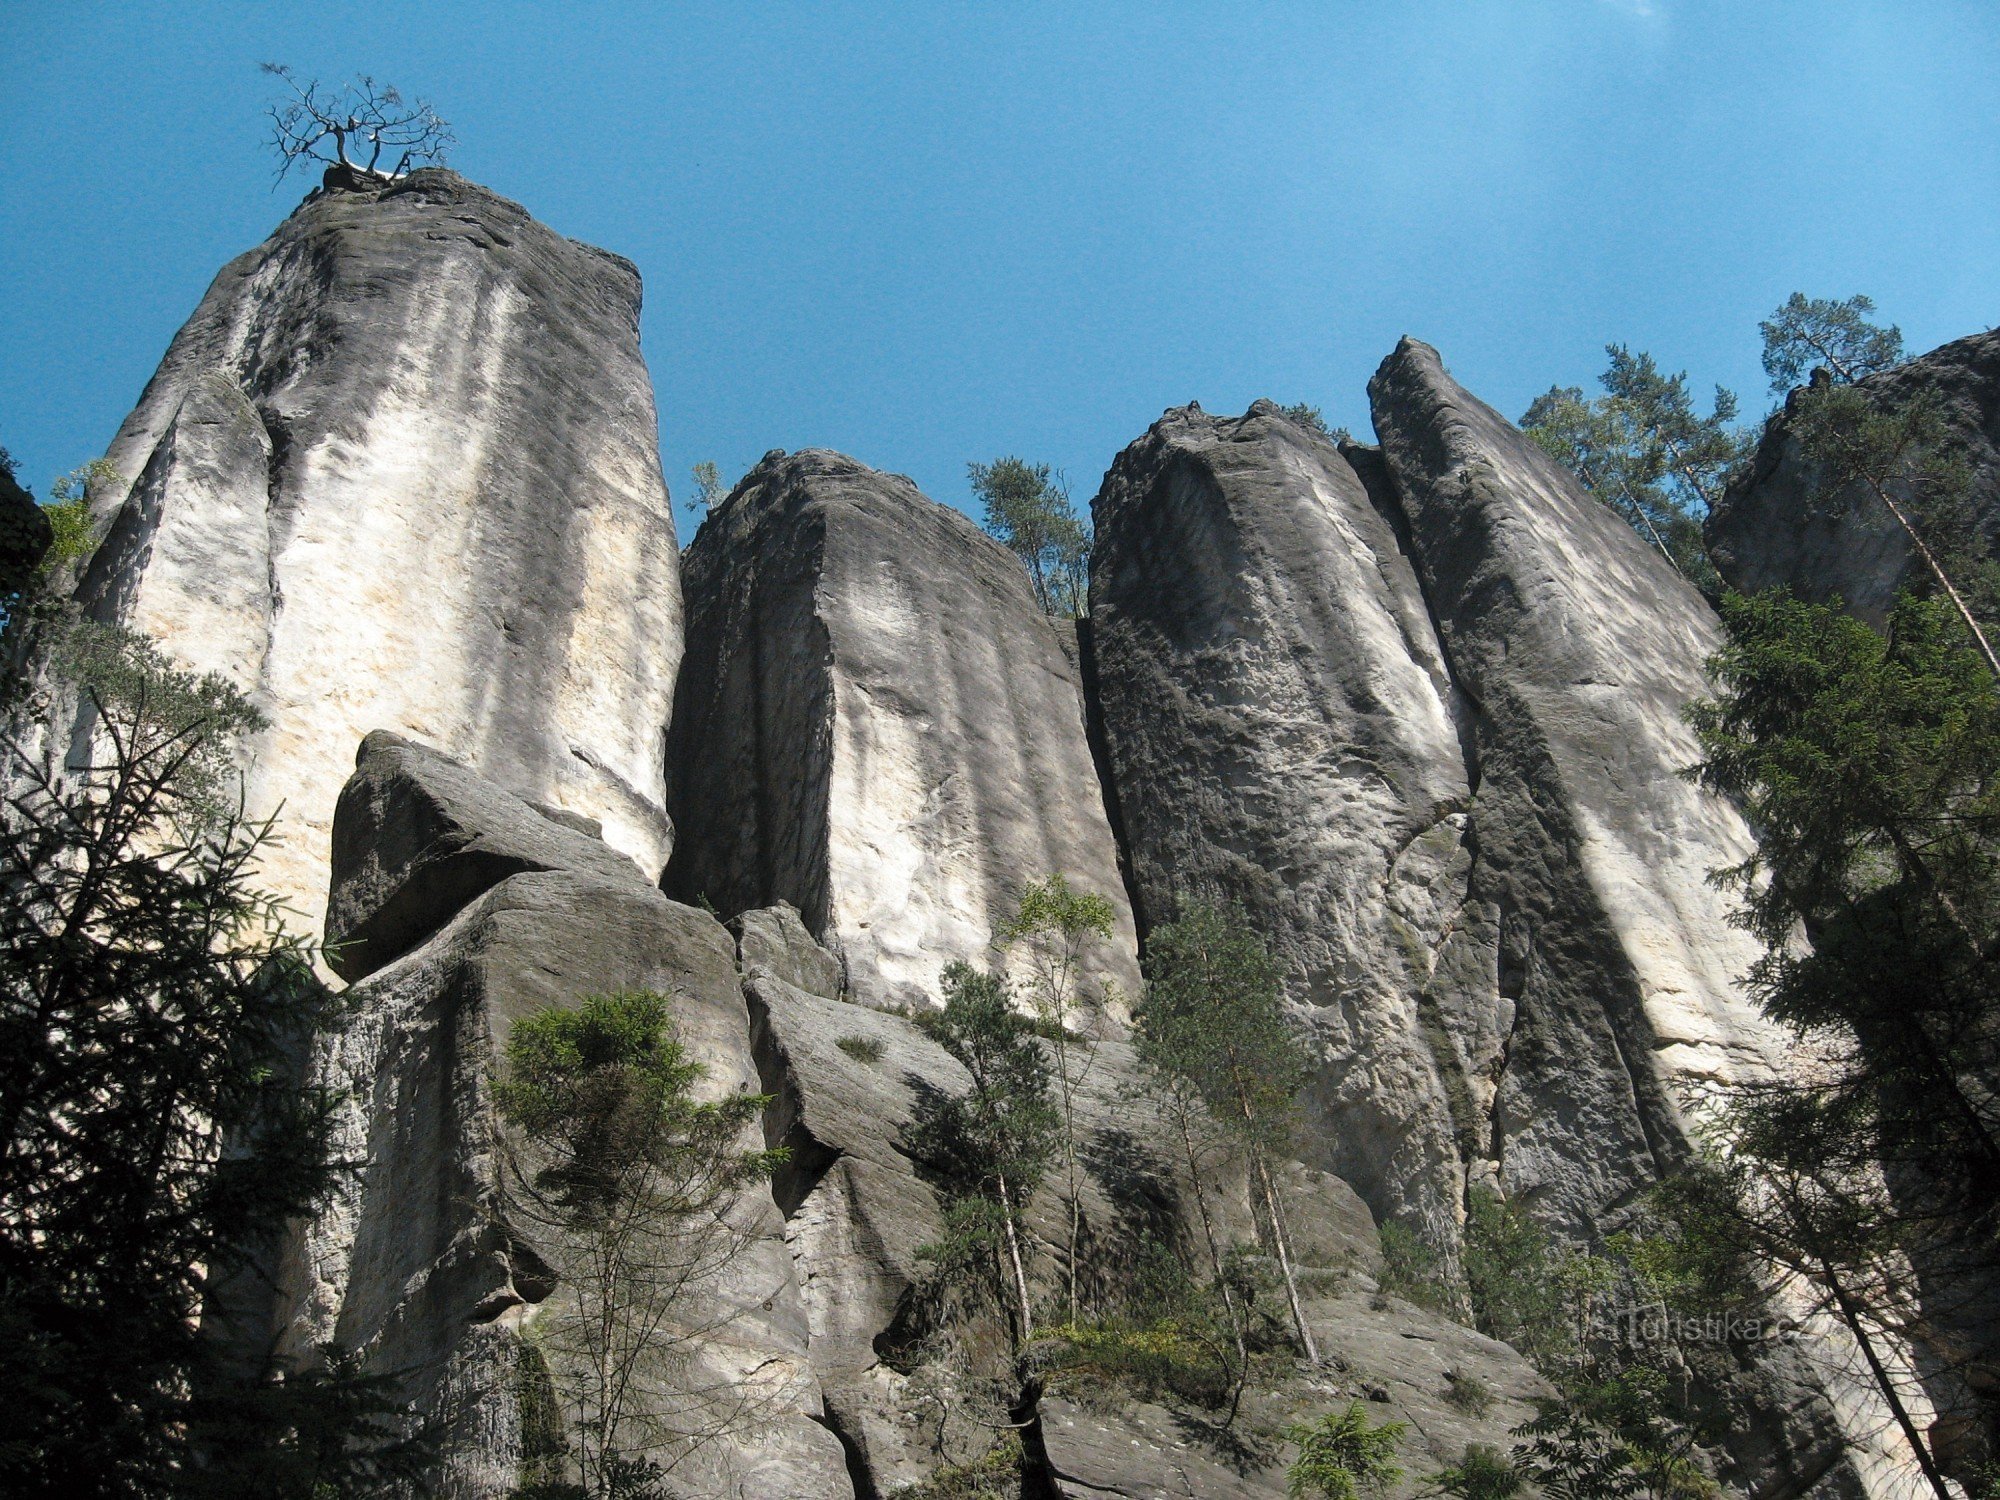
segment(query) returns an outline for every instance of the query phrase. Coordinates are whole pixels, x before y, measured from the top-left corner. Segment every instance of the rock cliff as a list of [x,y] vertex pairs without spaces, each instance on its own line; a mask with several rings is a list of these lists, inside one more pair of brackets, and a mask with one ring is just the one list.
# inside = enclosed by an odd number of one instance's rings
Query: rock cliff
[[[1858,615],[1879,625],[1896,592],[1916,580],[1915,561],[1904,532],[1873,498],[1857,491],[1815,500],[1809,470],[1791,428],[1788,406],[1767,423],[1750,467],[1730,488],[1707,522],[1705,537],[1727,584],[1746,593],[1781,585],[1815,602],[1838,596]],[[2000,550],[2000,331],[1990,331],[1946,344],[1898,368],[1862,379],[1861,388],[1884,406],[1896,406],[1922,394],[1937,402],[1949,450],[1965,459],[1972,474],[1971,508],[1990,548]]]
[[264,244],[227,265],[179,336],[107,455],[122,481],[92,494],[103,538],[76,591],[88,612],[151,634],[184,663],[231,678],[271,721],[254,745],[248,788],[252,814],[283,812],[284,844],[266,874],[311,927],[323,908],[333,806],[361,734],[394,727],[442,747],[517,793],[599,820],[609,841],[657,873],[669,853],[662,747],[681,641],[677,547],[658,461],[654,400],[638,348],[639,277],[629,262],[555,235],[516,206],[445,171],[424,170],[388,186],[315,192]]
[[[1100,1306],[1140,1297],[1147,1257],[1202,1242],[1191,1179],[1124,1034],[1143,934],[1190,899],[1239,901],[1283,962],[1290,1005],[1318,1060],[1286,1186],[1323,1366],[1272,1359],[1245,1409],[1251,1433],[1356,1397],[1415,1424],[1404,1456],[1419,1477],[1506,1433],[1547,1389],[1514,1351],[1382,1292],[1378,1216],[1419,1230],[1453,1257],[1470,1191],[1494,1187],[1567,1235],[1601,1237],[1688,1148],[1687,1097],[1788,1061],[1737,982],[1756,954],[1706,877],[1750,850],[1742,819],[1680,775],[1697,753],[1682,717],[1720,637],[1708,605],[1543,454],[1406,340],[1369,385],[1380,448],[1330,440],[1262,401],[1236,419],[1172,410],[1115,460],[1097,497],[1091,620],[1049,622],[1012,555],[906,480],[826,451],[766,455],[677,556],[637,333],[637,275],[448,172],[320,194],[216,280],[111,449],[121,481],[92,497],[104,538],[76,585],[80,604],[240,683],[269,718],[247,770],[253,812],[282,810],[289,841],[268,876],[326,935],[351,1020],[314,1043],[313,1076],[341,1093],[340,1148],[362,1171],[216,1313],[244,1350],[339,1341],[398,1378],[440,1435],[443,1494],[505,1495],[549,1442],[544,1334],[568,1314],[548,1246],[507,1208],[492,1061],[523,1014],[618,988],[663,991],[711,1092],[769,1094],[761,1134],[789,1159],[729,1220],[744,1249],[694,1284],[674,1315],[691,1340],[683,1396],[745,1394],[741,1410],[671,1476],[684,1493],[873,1498],[983,1452],[1018,1423],[1026,1494],[1276,1496],[1285,1445],[1234,1446],[1183,1409],[943,1338],[935,1255],[953,1168],[921,1125],[969,1080],[922,1023],[950,960],[1007,965],[992,939],[1026,882],[1056,873],[1113,901],[1116,933],[1088,962],[1086,986],[1114,997],[1080,1101],[1085,1281]],[[1842,1439],[1805,1348],[1731,1348],[1705,1389],[1731,1427],[1724,1479],[1772,1499],[1857,1493],[1855,1409]],[[1904,562],[1837,529],[1787,552],[1800,486],[1781,422],[1717,526],[1733,576],[1885,598]],[[1910,366],[1945,394],[1968,440],[1995,446],[1991,335]],[[1050,1183],[1027,1204],[1038,1291],[1055,1300],[1069,1215]],[[1217,1190],[1210,1205],[1224,1241],[1260,1237],[1248,1198]]]
[[1183,900],[1239,901],[1286,964],[1289,992],[1327,1061],[1312,1094],[1312,1139],[1321,1164],[1355,1182],[1377,1212],[1407,1216],[1442,1244],[1454,1241],[1464,1181],[1450,1103],[1465,1070],[1438,1055],[1437,1019],[1421,1003],[1441,946],[1462,922],[1465,818],[1471,795],[1456,716],[1461,712],[1409,562],[1352,466],[1331,443],[1262,401],[1241,419],[1217,419],[1193,407],[1170,412],[1116,461],[1096,499],[1091,622],[1096,688],[1138,903],[1150,924],[1171,920]]
[[1138,990],[1134,930],[1086,737],[1076,672],[1014,558],[961,514],[927,500],[911,482],[826,451],[767,455],[705,523],[686,556],[689,649],[679,684],[670,746],[671,806],[683,833],[665,885],[684,900],[706,900],[726,915],[785,900],[844,962],[851,993],[869,1005],[936,1005],[941,968],[954,959],[994,963],[988,946],[1027,882],[1057,873],[1114,901],[1115,939],[1089,960],[1085,982],[1132,998]]

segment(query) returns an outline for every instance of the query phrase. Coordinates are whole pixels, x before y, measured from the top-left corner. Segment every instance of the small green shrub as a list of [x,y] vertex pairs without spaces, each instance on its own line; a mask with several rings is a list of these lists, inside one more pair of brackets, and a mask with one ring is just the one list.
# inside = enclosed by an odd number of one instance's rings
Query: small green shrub
[[1394,1460],[1408,1424],[1390,1421],[1371,1428],[1365,1402],[1352,1401],[1344,1410],[1323,1415],[1317,1423],[1297,1422],[1286,1430],[1287,1438],[1298,1445],[1300,1453],[1288,1471],[1288,1493],[1297,1500],[1359,1500],[1360,1495],[1381,1496],[1400,1481],[1404,1471]]
[[1490,1389],[1477,1376],[1467,1373],[1447,1372],[1448,1388],[1445,1399],[1449,1405],[1471,1416],[1483,1417],[1491,1407],[1493,1399]]
[[1009,1434],[986,1453],[968,1463],[941,1467],[921,1483],[894,1491],[894,1500],[1016,1500],[1021,1490],[1022,1451],[1019,1439]]
[[1400,1297],[1419,1306],[1452,1315],[1462,1312],[1462,1299],[1446,1271],[1443,1259],[1436,1249],[1410,1229],[1391,1220],[1380,1225],[1380,1238],[1383,1260],[1377,1283],[1382,1293]]
[[835,1045],[846,1054],[860,1062],[872,1064],[880,1061],[884,1053],[883,1045],[878,1039],[856,1035],[849,1035],[838,1038]]
[[1490,1447],[1474,1444],[1468,1446],[1460,1463],[1443,1469],[1435,1478],[1437,1492],[1454,1500],[1511,1500],[1523,1489],[1524,1479],[1507,1457]]

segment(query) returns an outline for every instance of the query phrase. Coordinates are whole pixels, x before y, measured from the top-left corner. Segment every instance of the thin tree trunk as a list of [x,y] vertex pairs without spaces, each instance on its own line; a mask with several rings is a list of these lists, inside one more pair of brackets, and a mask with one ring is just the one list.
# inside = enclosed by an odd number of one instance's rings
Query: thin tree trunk
[[1860,1313],[1830,1263],[1821,1257],[1820,1268],[1843,1319],[1857,1340],[1878,1386],[1938,1500],[1953,1500],[1952,1494],[1936,1464],[1926,1441],[1919,1433],[1863,1325]]
[[1225,1429],[1233,1426],[1247,1380],[1248,1356],[1245,1334],[1232,1291],[1223,1272],[1218,1245],[1202,1184],[1198,1159],[1194,1148],[1186,1110],[1177,1110],[1177,1120],[1189,1171],[1189,1178],[1195,1197],[1198,1213],[1216,1284],[1224,1303],[1238,1359],[1238,1363],[1229,1413],[1225,1419]]
[[1285,1283],[1290,1307],[1297,1331],[1309,1362],[1316,1365],[1321,1361],[1302,1307],[1285,1227],[1274,1184],[1260,1153],[1252,1148],[1252,1162],[1264,1196],[1272,1225],[1274,1244]]
[[2000,659],[1960,593],[1902,508],[1898,505],[1882,483],[1872,476],[1867,476],[1866,481],[1873,492],[1904,530],[1912,545],[1948,596],[1976,641],[1993,675],[2000,681]]
[[1011,1195],[1003,1173],[996,1180],[1003,1210],[1003,1228],[1015,1282],[1022,1344],[1032,1336],[1033,1330],[1031,1306],[1028,1287],[1016,1229]]

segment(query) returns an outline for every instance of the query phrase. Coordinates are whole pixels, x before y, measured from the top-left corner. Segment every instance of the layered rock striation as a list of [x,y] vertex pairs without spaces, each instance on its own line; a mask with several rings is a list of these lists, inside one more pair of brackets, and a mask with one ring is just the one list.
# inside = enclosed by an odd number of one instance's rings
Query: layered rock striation
[[[1899,589],[1931,585],[1901,526],[1859,484],[1830,497],[1816,494],[1814,476],[1791,426],[1794,397],[1767,423],[1749,468],[1731,486],[1706,523],[1706,539],[1725,582],[1745,594],[1780,585],[1816,603],[1837,597],[1862,618],[1879,625]],[[2000,331],[1989,331],[1944,345],[1893,370],[1862,378],[1860,388],[1884,410],[1919,399],[1935,402],[1941,423],[1941,447],[1968,466],[1970,515],[1991,550],[2000,547]]]
[[657,873],[669,853],[662,747],[681,642],[677,546],[658,459],[656,413],[638,342],[639,278],[629,262],[554,234],[517,206],[442,170],[422,170],[392,184],[315,192],[263,245],[227,265],[179,336],[107,454],[121,480],[92,493],[102,539],[75,592],[88,614],[148,633],[184,663],[234,681],[270,721],[253,745],[247,791],[253,816],[282,812],[283,842],[265,876],[313,926],[324,905],[333,807],[361,734],[389,727],[434,743],[516,793],[598,820],[611,843]]
[[1321,1164],[1353,1181],[1377,1211],[1412,1218],[1443,1244],[1454,1241],[1464,1181],[1451,1100],[1465,1085],[1419,995],[1426,993],[1442,947],[1463,921],[1465,815],[1472,795],[1460,741],[1460,709],[1409,561],[1354,468],[1332,443],[1263,401],[1235,420],[1187,408],[1170,412],[1116,460],[1096,498],[1091,621],[1097,699],[1137,900],[1149,923],[1169,922],[1185,901],[1237,902],[1284,963],[1290,995],[1325,1059],[1311,1093],[1311,1143]]
[[948,962],[1000,963],[990,944],[1028,882],[1055,874],[1110,899],[1118,912],[1113,940],[1091,954],[1083,978],[1088,989],[1131,997],[1138,991],[1134,933],[1086,735],[1075,670],[1035,600],[1019,562],[964,516],[926,499],[911,482],[827,451],[767,455],[705,523],[685,557],[689,631],[670,744],[671,804],[683,833],[665,885],[682,900],[705,900],[726,915],[784,900],[843,961],[852,995],[871,1005],[933,1005]]

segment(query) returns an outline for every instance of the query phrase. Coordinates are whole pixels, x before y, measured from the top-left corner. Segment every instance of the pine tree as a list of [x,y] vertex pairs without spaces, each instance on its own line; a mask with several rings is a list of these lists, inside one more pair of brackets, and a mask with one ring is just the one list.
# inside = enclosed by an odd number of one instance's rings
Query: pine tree
[[1248,1165],[1252,1197],[1262,1204],[1300,1345],[1310,1361],[1318,1363],[1318,1352],[1299,1293],[1290,1237],[1271,1165],[1291,1136],[1296,1094],[1308,1075],[1309,1061],[1285,1013],[1278,968],[1240,910],[1193,904],[1151,934],[1146,955],[1147,992],[1137,1018],[1142,1045],[1153,1067],[1186,1080],[1198,1092],[1213,1117],[1234,1135]]
[[0,1408],[0,1444],[11,1493],[336,1495],[366,1491],[394,1462],[401,1435],[393,1400],[336,1350],[319,1370],[238,1369],[226,1353],[232,1307],[215,1294],[238,1276],[255,1282],[258,1254],[291,1218],[321,1203],[341,1171],[328,1157],[331,1099],[294,1081],[300,1041],[335,1015],[311,972],[309,949],[284,931],[280,905],[255,885],[255,868],[274,831],[242,816],[233,776],[232,743],[259,718],[230,685],[178,670],[146,641],[106,627],[74,626],[51,641],[50,673],[75,685],[96,723],[92,765],[50,772],[15,746],[12,789],[0,820],[0,1333],[10,1359],[9,1399]]
[[1813,367],[1826,368],[1835,382],[1847,384],[1901,363],[1904,351],[1899,327],[1883,327],[1868,320],[1875,310],[1872,300],[1860,294],[1843,301],[1809,298],[1797,291],[1759,327],[1764,342],[1763,365],[1775,394],[1781,396],[1803,383]]
[[735,1315],[727,1308],[704,1321],[688,1315],[689,1297],[740,1253],[751,1237],[732,1212],[743,1191],[767,1178],[788,1153],[743,1147],[769,1097],[740,1093],[706,1103],[695,1096],[706,1069],[677,1041],[668,997],[644,990],[588,997],[574,1008],[551,1007],[522,1018],[512,1026],[493,1096],[501,1118],[517,1135],[505,1150],[507,1206],[561,1282],[557,1309],[546,1309],[534,1332],[556,1390],[573,1415],[583,1493],[604,1498],[644,1492],[689,1453],[740,1424],[757,1404],[756,1393],[738,1386],[698,1387],[687,1379],[691,1353]]
[[1029,574],[1037,602],[1046,614],[1077,618],[1088,613],[1088,561],[1091,537],[1087,525],[1077,513],[1062,478],[1046,464],[1032,464],[1011,455],[987,464],[968,464],[971,487],[984,504],[984,528],[1019,557]]
[[[1068,1319],[1072,1326],[1079,1321],[1079,1273],[1082,1210],[1075,1099],[1096,1058],[1103,996],[1091,1007],[1081,993],[1081,963],[1087,942],[1110,940],[1115,912],[1103,896],[1073,889],[1059,872],[1043,880],[1030,882],[1020,896],[1015,913],[995,935],[1000,943],[1025,950],[1029,966],[1029,996],[1055,1055],[1068,1227],[1066,1264]],[[1071,1029],[1077,1020],[1085,1020],[1092,1030],[1080,1036]],[[1094,1020],[1085,1015],[1092,1008],[1100,1013]]]
[[967,1094],[948,1101],[913,1129],[913,1147],[928,1160],[951,1164],[961,1202],[987,1205],[988,1212],[960,1213],[955,1223],[960,1232],[990,1228],[1004,1262],[1016,1347],[1026,1342],[1034,1333],[1033,1305],[1027,1276],[1025,1208],[1057,1150],[1062,1120],[1050,1097],[1047,1061],[1025,1021],[1011,1007],[1005,983],[997,976],[956,961],[943,972],[945,1007],[923,1020],[926,1031],[967,1070],[971,1081]]

